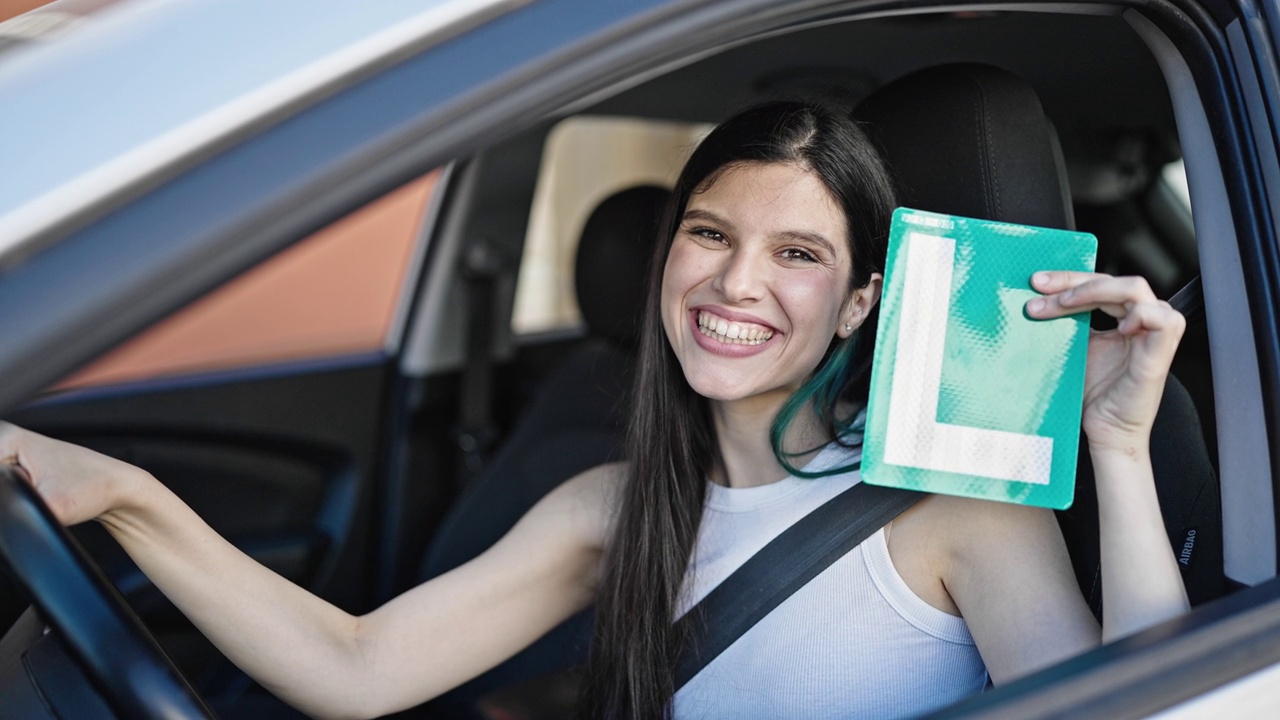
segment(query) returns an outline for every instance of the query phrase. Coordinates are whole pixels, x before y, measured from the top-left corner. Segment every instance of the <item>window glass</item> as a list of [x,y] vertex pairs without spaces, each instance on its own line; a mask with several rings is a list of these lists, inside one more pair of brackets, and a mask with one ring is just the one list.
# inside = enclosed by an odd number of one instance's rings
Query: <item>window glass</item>
[[419,227],[438,175],[434,172],[391,193],[323,229],[149,329],[59,385],[68,388],[280,362],[376,351],[384,347]]
[[1163,182],[1173,191],[1175,196],[1187,212],[1191,212],[1191,203],[1188,183],[1183,159],[1179,159],[1164,166],[1161,174]]
[[574,289],[574,261],[579,238],[589,215],[601,201],[619,190],[641,185],[672,186],[682,164],[710,125],[605,117],[575,117],[563,121],[549,132],[537,183],[517,284],[511,329],[518,335],[577,327],[582,323]]

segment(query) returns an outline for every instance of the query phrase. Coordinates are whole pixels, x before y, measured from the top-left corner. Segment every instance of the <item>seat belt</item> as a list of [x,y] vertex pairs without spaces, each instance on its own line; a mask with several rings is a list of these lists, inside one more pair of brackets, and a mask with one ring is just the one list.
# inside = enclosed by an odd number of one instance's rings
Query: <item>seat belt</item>
[[1201,276],[1197,275],[1184,286],[1170,297],[1168,301],[1173,308],[1183,314],[1189,323],[1205,313],[1205,309]]
[[497,436],[497,431],[492,421],[492,354],[494,342],[496,304],[494,298],[498,278],[502,270],[502,261],[491,241],[482,238],[470,244],[464,257],[463,274],[468,291],[468,327],[466,364],[463,369],[460,393],[459,423],[453,434],[460,453],[460,477],[463,483],[478,475]]
[[924,493],[869,485],[859,482],[809,513],[757,552],[676,622],[677,629],[688,639],[678,658],[675,671],[675,689],[681,688],[708,664],[792,594],[879,529],[924,497]]

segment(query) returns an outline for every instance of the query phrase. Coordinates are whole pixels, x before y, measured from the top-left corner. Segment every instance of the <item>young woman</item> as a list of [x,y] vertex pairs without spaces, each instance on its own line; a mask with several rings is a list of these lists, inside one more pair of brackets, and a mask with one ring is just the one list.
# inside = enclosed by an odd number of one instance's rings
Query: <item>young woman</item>
[[0,425],[0,460],[21,465],[59,518],[68,525],[92,519],[102,522],[151,578],[225,654],[268,689],[311,715],[334,718],[375,716],[420,703],[494,666],[585,606],[596,602],[598,621],[583,709],[588,717],[892,717],[925,712],[993,682],[1000,683],[1183,612],[1188,605],[1157,507],[1148,452],[1149,431],[1184,320],[1138,279],[1063,272],[1037,273],[1028,314],[1046,319],[1100,308],[1119,319],[1118,330],[1094,335],[1089,352],[1083,420],[1098,483],[1105,600],[1101,631],[1080,595],[1053,514],[1040,509],[942,496],[926,498],[807,585],[674,695],[671,670],[681,642],[671,622],[757,549],[815,506],[856,481],[857,380],[872,342],[857,335],[878,300],[892,191],[885,169],[855,124],[840,111],[777,102],[741,113],[715,129],[692,155],[676,186],[670,224],[655,261],[642,339],[626,463],[598,467],[564,483],[535,506],[499,543],[476,559],[360,617],[351,616],[271,573],[228,544],[143,469],[10,426]]

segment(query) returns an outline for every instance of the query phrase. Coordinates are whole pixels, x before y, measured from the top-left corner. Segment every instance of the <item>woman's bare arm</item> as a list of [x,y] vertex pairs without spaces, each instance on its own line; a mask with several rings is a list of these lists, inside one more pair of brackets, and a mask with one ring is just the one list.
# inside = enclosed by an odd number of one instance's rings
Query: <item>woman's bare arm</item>
[[1101,636],[1099,626],[1078,588],[1064,541],[1051,510],[980,500],[941,496],[928,499],[930,518],[944,551],[942,579],[946,590],[967,623],[995,685],[1007,682],[1098,646]]
[[1110,642],[1186,612],[1189,604],[1180,573],[1167,536],[1156,494],[1148,445],[1143,443],[1129,448],[1091,448],[1098,495],[1101,581],[1103,592],[1103,642]]
[[607,533],[609,498],[618,466],[603,466],[565,483],[537,504],[499,543],[474,560],[408,592],[366,616],[354,617],[264,568],[215,533],[191,509],[146,472],[97,453],[6,425],[0,425],[0,461],[21,464],[60,520],[69,523],[99,519],[152,580],[224,654],[266,688],[310,715],[326,718],[374,717],[422,702],[494,666],[591,602],[601,549]]
[[[1102,549],[1101,564],[1105,622],[1099,626],[1078,588],[1065,543],[1051,510],[955,497],[932,497],[924,507],[948,559],[940,564],[946,589],[972,633],[994,683],[1002,684],[1186,611],[1186,598],[1156,503],[1149,462],[1144,465],[1141,457],[1104,458],[1095,453],[1093,458],[1098,484]],[[1121,488],[1106,498],[1107,487]]]
[[360,650],[377,661],[367,670],[375,680],[371,700],[389,709],[411,706],[466,681],[514,654],[594,600],[604,541],[609,536],[614,492],[622,467],[613,464],[589,471],[560,486],[535,506],[505,537],[478,558],[410,591],[360,619]]
[[1098,495],[1103,601],[1103,640],[1108,641],[1138,631],[1186,611],[1189,606],[1178,567],[1168,541],[1155,490],[1150,454],[1151,431],[1175,352],[1185,329],[1185,318],[1167,303],[1158,299],[1144,278],[1073,272],[1036,273],[1032,285],[1046,296],[1028,303],[1028,312],[1041,319],[1100,309],[1117,320],[1116,330],[1091,333],[1087,364],[1082,421],[1092,459]]
[[1149,448],[1152,427],[1172,360],[1186,323],[1182,316],[1155,296],[1144,279],[1077,272],[1038,272],[1031,282],[1044,296],[1028,302],[1027,311],[1032,317],[1046,319],[1100,309],[1118,320],[1116,330],[1091,333],[1086,375],[1082,425],[1088,440],[1098,493],[1103,601],[1103,621],[1100,635],[1075,586],[1067,553],[1051,513],[1041,510],[986,503],[964,516],[961,529],[953,525],[948,538],[958,557],[947,577],[949,591],[970,625],[994,679],[1014,677],[1094,645],[1133,633],[1185,612],[1189,605],[1156,498]]

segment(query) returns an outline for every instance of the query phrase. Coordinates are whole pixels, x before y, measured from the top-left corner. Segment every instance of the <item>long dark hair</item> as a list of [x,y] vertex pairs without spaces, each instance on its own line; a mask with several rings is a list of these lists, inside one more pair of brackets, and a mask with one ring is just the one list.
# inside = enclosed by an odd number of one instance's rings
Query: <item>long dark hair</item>
[[[597,598],[595,633],[581,707],[582,717],[645,720],[670,717],[674,685],[672,669],[683,641],[672,626],[703,511],[707,478],[720,459],[708,404],[689,387],[665,335],[660,314],[662,269],[690,197],[710,186],[729,167],[746,163],[795,163],[815,173],[838,203],[846,218],[854,268],[849,289],[865,286],[873,273],[882,269],[888,225],[894,202],[891,181],[877,153],[846,111],[800,102],[772,102],[743,111],[716,127],[696,148],[679,177],[650,269],[649,291],[642,328],[627,443],[628,472]],[[851,386],[872,347],[865,339],[834,341],[814,377],[796,396],[809,392],[809,401],[790,404],[812,406],[834,439],[847,419],[835,418],[834,401]],[[786,467],[791,467],[777,440],[775,450]]]

